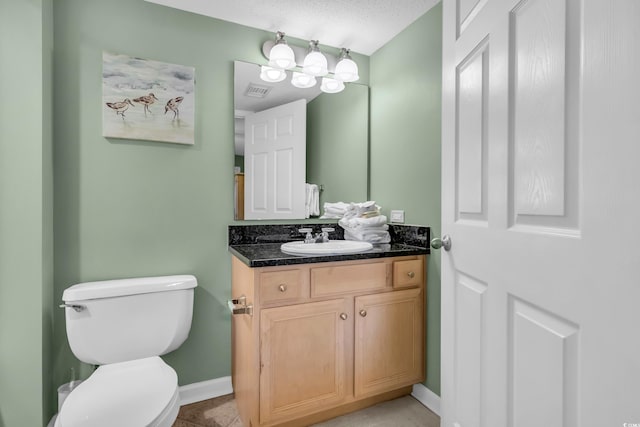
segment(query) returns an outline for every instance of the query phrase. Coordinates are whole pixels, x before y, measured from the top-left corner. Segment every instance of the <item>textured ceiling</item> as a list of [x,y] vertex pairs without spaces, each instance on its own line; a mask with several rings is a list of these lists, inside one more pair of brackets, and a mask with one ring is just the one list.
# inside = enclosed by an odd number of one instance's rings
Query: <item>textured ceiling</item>
[[305,40],[318,39],[322,45],[348,48],[355,52],[367,55],[372,54],[436,4],[440,0],[244,0],[145,0],[147,1],[252,27],[269,31],[282,31],[291,36]]

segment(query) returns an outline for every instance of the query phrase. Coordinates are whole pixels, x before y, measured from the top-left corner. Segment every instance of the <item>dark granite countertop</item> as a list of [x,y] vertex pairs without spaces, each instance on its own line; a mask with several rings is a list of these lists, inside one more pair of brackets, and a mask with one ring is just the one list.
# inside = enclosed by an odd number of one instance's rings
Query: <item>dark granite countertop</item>
[[398,243],[396,244],[385,244],[375,245],[371,250],[361,253],[341,255],[311,255],[303,256],[291,255],[284,253],[280,250],[281,243],[268,243],[266,244],[255,244],[233,245],[228,248],[230,252],[250,267],[259,267],[313,263],[367,259],[402,256],[413,255],[421,255],[429,253],[428,249]]
[[[246,235],[251,235],[251,229],[238,230],[238,227],[252,227],[250,226],[229,226],[229,252],[250,267],[260,267],[343,261],[429,254],[429,227],[407,226],[393,225],[390,230],[392,240],[391,244],[382,244],[376,245],[369,251],[355,254],[335,255],[314,255],[300,256],[283,253],[280,249],[282,242],[272,243],[258,243],[254,235],[250,238],[238,238],[239,233]],[[260,234],[272,235],[283,234],[275,229],[265,229],[265,226],[260,226]]]

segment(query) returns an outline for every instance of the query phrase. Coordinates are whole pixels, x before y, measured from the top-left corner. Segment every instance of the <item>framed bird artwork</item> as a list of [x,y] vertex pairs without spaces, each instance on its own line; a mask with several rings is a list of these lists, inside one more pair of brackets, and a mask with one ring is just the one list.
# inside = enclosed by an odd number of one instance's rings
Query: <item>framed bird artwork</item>
[[191,67],[107,52],[103,52],[102,84],[103,88],[102,110],[103,114],[103,136],[107,138],[154,141],[184,144],[194,144],[195,107],[195,68]]

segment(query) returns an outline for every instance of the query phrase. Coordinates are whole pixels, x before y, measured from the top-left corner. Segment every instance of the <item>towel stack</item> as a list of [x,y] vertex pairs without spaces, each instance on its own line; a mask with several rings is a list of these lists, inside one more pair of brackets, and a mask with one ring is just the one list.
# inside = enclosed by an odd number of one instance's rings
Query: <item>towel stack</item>
[[376,205],[374,201],[369,201],[360,203],[350,203],[343,216],[338,223],[344,230],[344,236],[345,240],[351,240],[366,241],[372,243],[390,243],[390,237],[387,223],[387,217],[380,214],[380,206]]

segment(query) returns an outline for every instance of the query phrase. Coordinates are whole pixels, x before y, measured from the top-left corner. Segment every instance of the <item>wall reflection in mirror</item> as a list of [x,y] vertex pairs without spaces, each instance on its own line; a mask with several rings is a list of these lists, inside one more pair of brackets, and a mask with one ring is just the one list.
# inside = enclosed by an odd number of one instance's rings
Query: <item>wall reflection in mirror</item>
[[349,83],[341,93],[322,93],[318,85],[311,88],[296,88],[291,83],[292,72],[287,70],[287,78],[281,82],[271,83],[260,80],[260,65],[236,61],[234,74],[235,144],[234,193],[235,219],[303,219],[309,217],[305,183],[318,185],[320,216],[323,202],[352,201],[367,200],[368,182],[368,119],[369,91],[366,85]]

